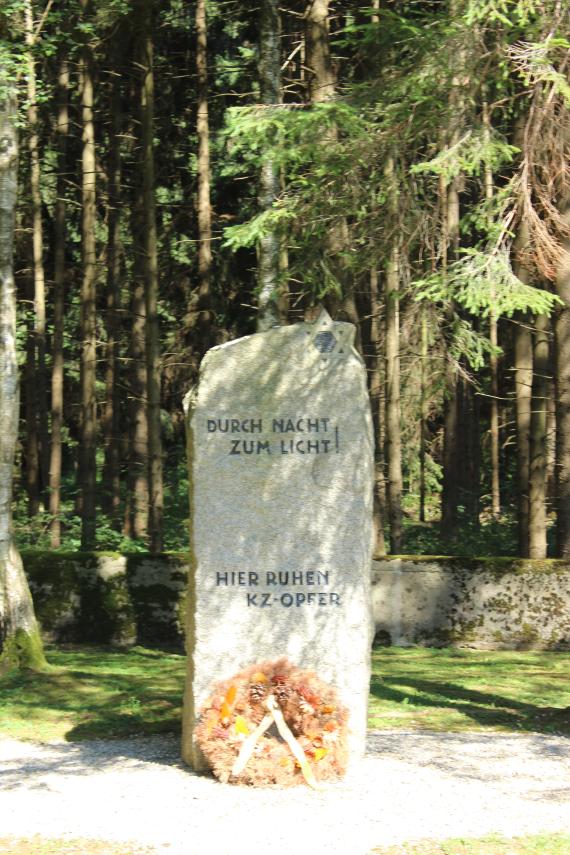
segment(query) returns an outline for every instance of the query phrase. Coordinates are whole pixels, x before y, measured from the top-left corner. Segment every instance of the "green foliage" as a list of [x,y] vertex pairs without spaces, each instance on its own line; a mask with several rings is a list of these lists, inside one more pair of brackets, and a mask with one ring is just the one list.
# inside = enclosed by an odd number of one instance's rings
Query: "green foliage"
[[516,146],[510,145],[499,134],[495,133],[489,136],[483,128],[469,129],[457,143],[443,149],[434,157],[427,161],[416,163],[411,166],[411,174],[417,174],[430,173],[442,176],[447,182],[461,174],[471,176],[480,174],[486,165],[494,172],[500,167],[511,162],[519,150]]
[[476,316],[487,316],[492,312],[496,318],[503,316],[511,317],[517,312],[528,311],[535,315],[550,314],[561,301],[557,296],[547,291],[525,284],[513,273],[508,250],[504,248],[496,250],[491,247],[485,250],[465,248],[462,252],[462,258],[450,265],[446,273],[437,273],[425,279],[415,281],[413,285],[417,300],[428,300],[438,302],[455,301]]
[[517,554],[517,523],[511,514],[504,514],[500,520],[484,519],[479,525],[467,520],[463,506],[458,508],[459,520],[455,530],[443,539],[439,519],[439,508],[431,508],[431,520],[425,523],[418,522],[411,517],[411,509],[417,509],[417,497],[410,497],[407,503],[410,508],[410,516],[404,517],[404,535],[405,549],[408,554],[425,555],[444,555],[453,554],[465,557],[472,557],[492,555],[509,557]]
[[557,57],[564,56],[570,51],[570,42],[565,32],[564,36],[560,35],[552,36],[545,41],[524,43],[516,45],[511,48],[510,53],[526,85],[539,83],[550,84],[554,93],[561,95],[567,106],[570,105],[570,86],[568,82],[567,75],[556,69],[554,62]]

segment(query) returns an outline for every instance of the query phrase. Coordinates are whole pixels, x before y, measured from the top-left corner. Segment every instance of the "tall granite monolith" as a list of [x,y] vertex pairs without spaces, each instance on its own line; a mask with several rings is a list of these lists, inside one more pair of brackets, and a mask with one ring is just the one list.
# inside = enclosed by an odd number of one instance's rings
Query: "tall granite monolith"
[[230,677],[251,663],[283,656],[335,686],[349,712],[351,761],[363,756],[370,673],[371,616],[370,593],[372,533],[373,435],[364,364],[353,346],[354,328],[351,324],[333,322],[324,310],[316,321],[271,329],[211,349],[202,362],[198,386],[186,397],[190,482],[190,543],[192,570],[189,583],[187,630],[188,669],[183,716],[183,759],[199,772],[206,765],[193,737],[195,721],[213,683]]

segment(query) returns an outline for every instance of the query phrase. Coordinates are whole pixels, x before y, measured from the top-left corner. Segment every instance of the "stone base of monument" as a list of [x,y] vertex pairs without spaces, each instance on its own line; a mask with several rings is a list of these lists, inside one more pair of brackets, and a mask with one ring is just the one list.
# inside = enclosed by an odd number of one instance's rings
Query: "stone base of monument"
[[295,667],[285,658],[251,665],[231,678],[215,685],[202,710],[195,732],[196,741],[215,776],[223,782],[254,785],[276,785],[287,786],[305,783],[315,788],[323,781],[339,778],[345,773],[347,764],[347,729],[348,711],[340,703],[335,689],[318,678],[315,673]]

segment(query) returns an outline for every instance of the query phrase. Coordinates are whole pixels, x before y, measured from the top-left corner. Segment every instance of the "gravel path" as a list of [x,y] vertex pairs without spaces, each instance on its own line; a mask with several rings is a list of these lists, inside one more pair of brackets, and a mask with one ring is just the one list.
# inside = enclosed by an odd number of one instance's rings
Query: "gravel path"
[[72,744],[62,743],[42,745],[0,739],[0,835],[100,838],[109,841],[133,841],[173,855],[249,855],[253,852],[274,855],[362,855],[375,846],[428,837],[479,836],[493,831],[511,835],[551,830],[570,832],[570,740],[539,735],[457,734],[370,732],[367,757],[348,778],[317,793],[303,786],[286,790],[256,789],[221,784],[208,777],[196,776],[180,763],[178,740],[170,736]]

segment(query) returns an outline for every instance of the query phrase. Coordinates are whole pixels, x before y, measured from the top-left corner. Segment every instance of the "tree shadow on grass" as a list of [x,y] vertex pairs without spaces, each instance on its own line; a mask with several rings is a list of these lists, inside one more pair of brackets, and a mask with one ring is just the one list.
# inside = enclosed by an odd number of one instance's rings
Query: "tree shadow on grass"
[[407,708],[454,710],[468,717],[479,726],[513,731],[517,733],[526,732],[559,733],[570,736],[570,708],[560,708],[523,702],[498,694],[465,688],[450,682],[442,682],[410,677],[403,678],[391,677],[378,678],[373,676],[371,683],[371,695],[381,701],[390,701],[405,704]]
[[64,737],[68,741],[97,738],[120,738],[128,736],[179,732],[183,689],[183,665],[177,659],[170,662],[159,659],[151,669],[147,656],[141,662],[140,655],[129,658],[123,653],[123,668],[120,659],[98,651],[91,654],[91,662],[80,654],[73,659],[66,659],[66,665],[40,674],[24,673],[18,674],[0,686],[0,705],[4,706],[6,727],[3,733],[27,739],[37,739],[39,734],[48,739]]

